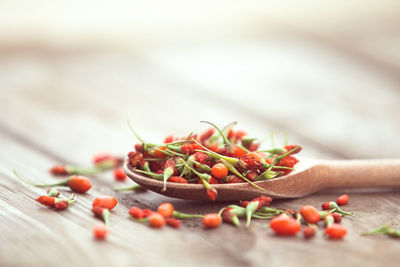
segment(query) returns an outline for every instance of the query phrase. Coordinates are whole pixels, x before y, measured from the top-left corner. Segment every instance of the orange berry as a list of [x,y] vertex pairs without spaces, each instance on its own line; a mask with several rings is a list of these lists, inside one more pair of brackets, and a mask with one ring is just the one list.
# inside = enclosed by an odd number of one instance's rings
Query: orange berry
[[335,223],[332,224],[326,227],[325,232],[325,233],[329,238],[334,239],[341,239],[347,234],[347,230],[343,225]]
[[162,215],[162,216],[166,218],[172,216],[172,215],[174,211],[174,206],[170,203],[163,203],[159,205],[157,212]]
[[218,227],[221,223],[222,219],[221,218],[218,214],[214,213],[209,213],[211,214],[206,214],[203,218],[203,225],[207,228],[214,228]]
[[318,222],[321,218],[320,214],[316,208],[310,205],[306,205],[301,208],[301,214],[308,223],[314,224]]
[[288,236],[295,235],[300,231],[301,227],[300,223],[296,220],[292,218],[285,214],[283,214],[273,218],[270,222],[270,227],[277,235],[281,235]]
[[211,170],[213,176],[218,179],[221,179],[227,176],[228,172],[228,171],[227,167],[223,164],[222,163],[218,163],[213,166]]
[[167,158],[168,156],[168,155],[160,151],[159,150],[161,150],[165,151],[166,149],[166,147],[158,147],[157,150],[153,150],[153,156],[157,158],[164,159],[162,158]]
[[68,179],[67,185],[72,189],[70,190],[72,190],[76,192],[83,193],[87,192],[91,187],[92,186],[90,181],[87,177],[76,175],[73,176]]
[[165,223],[165,218],[160,214],[155,212],[150,215],[149,216],[148,218],[150,226],[156,228],[161,228]]

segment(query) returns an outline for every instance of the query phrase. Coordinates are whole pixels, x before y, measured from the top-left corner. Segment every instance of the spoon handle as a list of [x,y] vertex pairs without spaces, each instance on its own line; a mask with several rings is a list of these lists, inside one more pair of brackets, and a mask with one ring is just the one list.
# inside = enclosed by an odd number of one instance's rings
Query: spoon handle
[[400,187],[400,159],[377,159],[373,160],[332,160],[321,162],[321,169],[320,178],[326,180],[324,182],[328,188],[342,188],[346,187],[350,188],[387,187]]

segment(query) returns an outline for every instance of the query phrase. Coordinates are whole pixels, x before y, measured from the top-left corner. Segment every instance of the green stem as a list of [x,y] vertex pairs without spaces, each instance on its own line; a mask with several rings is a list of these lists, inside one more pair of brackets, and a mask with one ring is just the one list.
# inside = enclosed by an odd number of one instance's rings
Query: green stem
[[278,157],[274,159],[273,158],[272,164],[275,165],[279,163],[282,159],[289,155],[293,153],[301,147],[299,146],[298,146],[293,149]]
[[387,222],[386,224],[382,226],[372,230],[368,232],[362,233],[362,235],[372,235],[387,234],[389,229],[391,229],[390,226],[391,226],[391,222]]
[[[211,176],[205,173],[200,173],[193,168],[188,165],[185,161],[186,160],[180,159],[178,160],[180,160],[182,164],[184,164],[186,168],[187,168],[197,175],[201,180],[202,178],[203,184],[205,180],[206,181],[208,185],[208,181],[210,180]],[[207,186],[206,189],[208,189]]]
[[113,189],[116,191],[139,191],[143,189],[143,187],[139,185],[132,185],[134,186],[124,187],[119,187]]
[[21,176],[14,170],[13,171],[14,175],[21,181],[27,184],[38,187],[45,187],[60,186],[64,186],[68,184],[70,178],[65,179],[57,183],[47,184],[43,184],[35,183]]
[[206,121],[199,121],[202,123],[207,123],[214,127],[220,135],[222,137],[224,145],[231,145],[230,141],[227,138],[219,128],[220,127],[218,127],[214,124],[210,122]]
[[157,174],[152,172],[144,171],[139,169],[135,169],[132,171],[137,172],[148,175],[149,176],[152,178],[159,180],[163,180],[163,175],[161,174]]
[[174,211],[172,215],[172,217],[179,219],[183,219],[196,218],[202,218],[205,216],[198,214],[189,214],[176,211]]
[[222,159],[222,162],[228,169],[230,171],[248,183],[257,188],[263,191],[265,191],[266,190],[262,188],[251,181],[245,177],[238,171],[236,169],[233,165],[226,161]]
[[108,209],[104,209],[102,215],[104,221],[107,228],[109,228],[110,224],[110,211]]
[[167,180],[173,175],[174,171],[175,170],[171,167],[167,167],[164,171],[163,176],[163,187],[162,191],[166,191],[167,187]]

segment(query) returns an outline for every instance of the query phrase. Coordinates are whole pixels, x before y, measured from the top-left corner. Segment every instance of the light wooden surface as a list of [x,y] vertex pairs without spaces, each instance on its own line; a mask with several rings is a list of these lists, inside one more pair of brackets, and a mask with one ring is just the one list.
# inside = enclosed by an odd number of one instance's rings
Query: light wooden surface
[[[300,199],[273,201],[274,207],[299,209],[304,203],[319,206],[322,202],[333,200],[341,193],[349,192],[351,199],[346,209],[356,213],[357,219],[346,218],[343,223],[350,231],[344,241],[334,242],[324,239],[321,230],[316,238],[306,242],[301,238],[280,238],[273,235],[263,221],[255,221],[250,229],[236,228],[226,225],[212,231],[203,230],[200,222],[195,220],[184,221],[180,230],[168,228],[156,230],[129,220],[127,211],[131,205],[154,209],[162,202],[171,200],[179,211],[202,213],[216,211],[227,203],[199,203],[171,199],[152,193],[115,193],[112,188],[121,184],[114,181],[110,172],[93,177],[93,188],[87,194],[79,195],[77,204],[62,213],[49,210],[32,201],[44,191],[21,184],[12,175],[11,170],[16,169],[24,175],[38,181],[57,180],[48,174],[49,167],[57,163],[88,165],[93,154],[106,151],[124,156],[135,143],[124,122],[130,118],[141,135],[156,141],[171,133],[184,135],[193,130],[203,129],[199,120],[210,120],[220,125],[237,119],[239,126],[255,136],[268,137],[271,130],[288,131],[290,141],[304,146],[303,157],[329,159],[376,158],[400,158],[400,112],[399,15],[398,1],[377,1],[355,12],[364,1],[312,9],[302,12],[293,7],[276,5],[273,9],[235,6],[226,11],[223,4],[209,11],[206,7],[199,9],[183,5],[182,14],[174,18],[144,4],[142,16],[130,16],[128,11],[102,35],[96,23],[86,23],[83,16],[91,4],[84,5],[75,19],[87,27],[73,27],[55,14],[62,6],[51,6],[52,16],[37,8],[20,22],[13,19],[22,11],[14,1],[5,1],[0,18],[0,187],[0,266],[154,266],[192,265],[273,266],[393,266],[399,261],[400,240],[381,237],[361,237],[361,232],[390,221],[400,228],[399,189],[324,192]],[[106,242],[97,242],[92,238],[91,227],[99,222],[90,212],[91,201],[101,193],[116,196],[119,203],[112,215],[111,234]],[[162,17],[153,25],[145,14]],[[121,4],[111,9],[129,10]],[[101,21],[94,14],[90,17],[96,22]],[[203,24],[207,14],[210,25]],[[111,12],[109,18],[119,17]],[[101,6],[102,13],[109,9]]]

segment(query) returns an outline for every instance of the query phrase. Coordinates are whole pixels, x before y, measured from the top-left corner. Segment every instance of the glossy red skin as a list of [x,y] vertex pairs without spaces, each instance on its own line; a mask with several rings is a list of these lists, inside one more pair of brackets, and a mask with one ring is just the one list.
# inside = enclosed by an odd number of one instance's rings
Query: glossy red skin
[[343,225],[335,223],[332,224],[326,227],[325,232],[326,235],[331,239],[341,239],[347,234],[347,230]]
[[116,206],[118,202],[114,197],[108,196],[99,196],[101,197],[96,197],[93,201],[92,206],[95,207],[97,206],[100,207],[111,210],[112,209]]
[[314,224],[316,224],[321,218],[320,214],[316,208],[310,205],[306,205],[301,208],[301,214],[305,220],[309,223]]
[[347,204],[349,200],[349,196],[346,194],[339,196],[336,202],[339,205],[345,205]]
[[92,185],[90,181],[87,177],[76,175],[69,178],[68,183],[68,185],[71,189],[72,190],[79,193],[84,193],[88,191],[91,187]]
[[300,223],[295,220],[296,219],[290,217],[286,215],[280,215],[278,216],[273,218],[270,222],[270,227],[277,235],[290,236],[296,235],[299,231],[300,231],[301,227]]
[[228,172],[228,171],[227,167],[223,164],[222,163],[218,163],[214,165],[211,170],[213,176],[218,179],[222,179],[227,176]]
[[218,227],[221,223],[222,219],[221,218],[218,214],[214,213],[209,213],[211,214],[206,214],[203,218],[203,225],[207,228],[214,228]]
[[108,233],[108,230],[106,226],[102,225],[98,225],[93,227],[93,234],[96,239],[100,240],[104,240],[106,237]]

